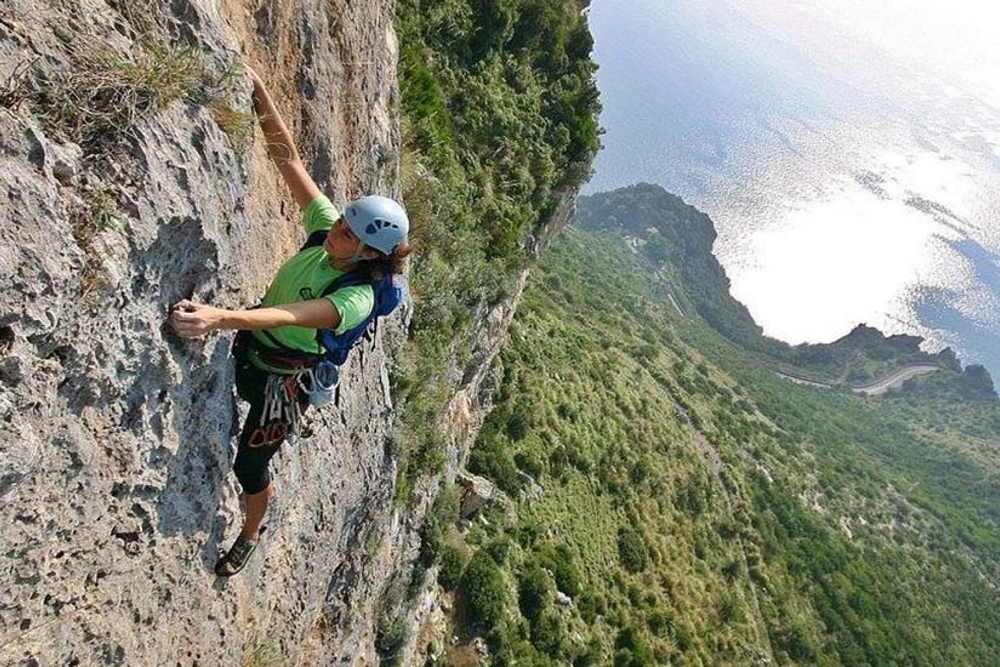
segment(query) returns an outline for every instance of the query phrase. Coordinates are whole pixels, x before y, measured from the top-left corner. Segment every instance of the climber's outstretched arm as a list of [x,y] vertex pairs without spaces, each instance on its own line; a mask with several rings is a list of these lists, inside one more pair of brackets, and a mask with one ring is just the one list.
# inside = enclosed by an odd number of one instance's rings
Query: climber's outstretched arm
[[275,106],[262,80],[251,68],[246,67],[254,87],[253,97],[254,109],[257,114],[264,133],[268,152],[291,191],[294,198],[301,209],[305,209],[321,192],[303,164],[290,134]]
[[321,298],[264,308],[245,310],[231,310],[218,308],[185,300],[180,302],[173,307],[169,321],[176,333],[182,337],[189,338],[197,337],[214,330],[225,329],[257,330],[292,325],[314,328],[334,329],[340,324],[341,316],[337,308],[329,299]]

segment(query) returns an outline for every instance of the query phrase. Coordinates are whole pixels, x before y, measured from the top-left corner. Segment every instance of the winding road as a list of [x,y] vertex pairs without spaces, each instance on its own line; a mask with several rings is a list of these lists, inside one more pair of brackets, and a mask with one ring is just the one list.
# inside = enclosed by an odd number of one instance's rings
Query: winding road
[[[903,367],[872,383],[863,386],[851,387],[852,392],[870,395],[880,395],[892,389],[898,388],[908,379],[940,370],[939,366],[928,364],[912,364]],[[838,385],[820,382],[806,378],[775,371],[777,375],[799,384],[821,388],[833,388]]]
[[880,395],[891,389],[899,387],[908,379],[940,370],[939,366],[928,364],[916,364],[904,367],[873,383],[859,387],[852,387],[852,391],[869,395]]

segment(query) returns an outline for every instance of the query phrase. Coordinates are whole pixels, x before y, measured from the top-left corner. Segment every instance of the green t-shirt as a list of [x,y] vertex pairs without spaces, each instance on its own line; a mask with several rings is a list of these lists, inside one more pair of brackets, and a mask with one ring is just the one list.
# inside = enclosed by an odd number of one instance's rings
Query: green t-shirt
[[[281,267],[267,290],[261,305],[267,307],[299,302],[317,298],[332,281],[345,273],[331,266],[325,250],[321,245],[300,251],[285,262]],[[333,333],[340,334],[359,325],[370,313],[374,304],[374,294],[370,285],[360,285],[340,289],[326,296],[335,306],[342,320]],[[319,355],[323,351],[316,340],[317,329],[290,325],[268,330],[271,335],[288,348]],[[340,216],[339,210],[322,194],[312,201],[304,210],[303,223],[307,235],[322,229],[330,229]],[[252,331],[254,338],[263,347],[276,349],[270,340],[260,331]],[[251,352],[251,359],[254,364],[266,370],[276,370],[270,368]]]

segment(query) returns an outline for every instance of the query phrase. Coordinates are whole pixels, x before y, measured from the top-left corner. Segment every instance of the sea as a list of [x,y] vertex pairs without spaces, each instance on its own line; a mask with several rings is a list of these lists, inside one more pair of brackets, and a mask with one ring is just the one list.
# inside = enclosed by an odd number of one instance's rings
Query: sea
[[922,335],[929,352],[950,346],[966,364],[983,364],[1000,383],[1000,3],[977,0],[930,1],[794,0],[595,0],[588,10],[603,106],[603,145],[585,194],[642,182],[658,183],[710,215],[719,235],[713,250],[731,278],[733,295],[745,304],[766,334],[791,343],[833,341],[862,322],[886,332]]

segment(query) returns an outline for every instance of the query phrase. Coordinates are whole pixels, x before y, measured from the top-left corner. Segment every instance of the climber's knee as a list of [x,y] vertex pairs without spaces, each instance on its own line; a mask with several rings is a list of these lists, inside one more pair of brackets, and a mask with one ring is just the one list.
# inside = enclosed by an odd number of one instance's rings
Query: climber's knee
[[260,452],[254,452],[241,448],[234,463],[234,472],[245,494],[251,495],[259,493],[267,488],[270,483],[268,467],[270,456]]

